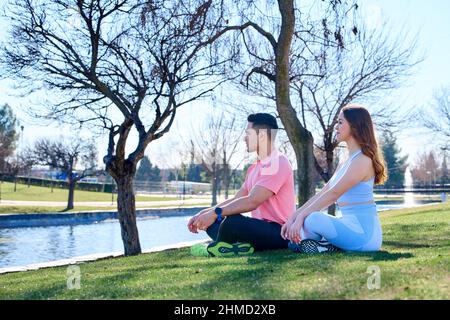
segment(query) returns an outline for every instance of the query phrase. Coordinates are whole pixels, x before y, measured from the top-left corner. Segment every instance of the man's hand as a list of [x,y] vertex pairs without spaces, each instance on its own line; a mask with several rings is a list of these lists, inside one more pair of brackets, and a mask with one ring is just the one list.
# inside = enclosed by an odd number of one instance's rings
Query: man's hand
[[188,225],[187,225],[190,232],[194,233],[198,233],[197,227],[195,225],[196,220],[201,216],[211,211],[214,212],[214,208],[208,208],[204,209],[195,215],[189,220]]
[[202,230],[204,231],[216,221],[217,217],[216,213],[215,212],[211,210],[201,215],[194,221],[193,226],[197,229]]
[[[210,212],[212,212],[215,216],[214,209],[216,207],[211,207],[202,210],[190,219],[187,225],[190,232],[194,233],[198,233],[198,229],[195,223],[199,217]],[[244,197],[248,195],[248,192],[244,184],[240,189],[233,198],[227,200],[217,205],[218,206],[222,207],[237,199]]]

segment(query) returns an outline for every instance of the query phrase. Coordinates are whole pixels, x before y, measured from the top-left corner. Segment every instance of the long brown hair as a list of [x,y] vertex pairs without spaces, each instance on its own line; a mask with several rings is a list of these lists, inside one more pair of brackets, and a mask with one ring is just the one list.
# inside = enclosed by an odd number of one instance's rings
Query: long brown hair
[[350,125],[352,135],[356,141],[361,147],[362,153],[371,158],[375,174],[375,184],[383,184],[388,178],[385,161],[383,155],[376,138],[375,131],[371,117],[367,109],[359,105],[351,104],[344,107],[342,110],[344,117]]

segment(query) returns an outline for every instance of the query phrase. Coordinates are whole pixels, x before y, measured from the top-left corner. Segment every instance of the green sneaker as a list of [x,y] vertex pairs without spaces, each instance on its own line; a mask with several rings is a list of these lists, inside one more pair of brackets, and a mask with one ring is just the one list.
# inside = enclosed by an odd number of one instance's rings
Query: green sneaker
[[210,255],[208,251],[207,252],[207,247],[209,243],[200,243],[192,246],[191,247],[190,251],[193,256],[205,257],[209,257]]
[[220,241],[218,242],[216,241],[211,243],[207,246],[207,250],[211,256],[216,257],[228,257],[247,256],[253,254],[254,250],[253,246],[249,243],[237,242],[232,244],[225,242]]

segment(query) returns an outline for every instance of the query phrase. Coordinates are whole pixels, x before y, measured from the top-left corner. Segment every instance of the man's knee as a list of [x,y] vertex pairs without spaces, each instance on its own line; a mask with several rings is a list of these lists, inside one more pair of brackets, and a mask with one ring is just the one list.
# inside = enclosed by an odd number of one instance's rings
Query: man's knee
[[238,214],[238,215],[227,216],[221,223],[219,231],[220,237],[220,238],[227,239],[234,238],[234,237],[236,233],[240,228],[241,223],[242,225],[242,220],[243,216],[242,216]]
[[222,221],[221,225],[221,229],[233,229],[242,222],[242,216],[240,215],[230,215],[232,216],[228,216]]
[[216,240],[219,231],[220,225],[221,224],[216,221],[211,226],[207,228],[206,232],[208,235],[212,240]]

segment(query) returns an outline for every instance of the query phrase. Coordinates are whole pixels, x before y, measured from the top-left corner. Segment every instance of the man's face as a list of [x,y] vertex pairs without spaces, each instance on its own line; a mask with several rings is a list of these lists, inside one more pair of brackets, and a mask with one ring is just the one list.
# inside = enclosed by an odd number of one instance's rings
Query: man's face
[[245,133],[244,141],[245,141],[247,148],[247,152],[251,153],[257,151],[258,141],[258,136],[255,129],[253,129],[253,123],[249,122],[248,122]]

